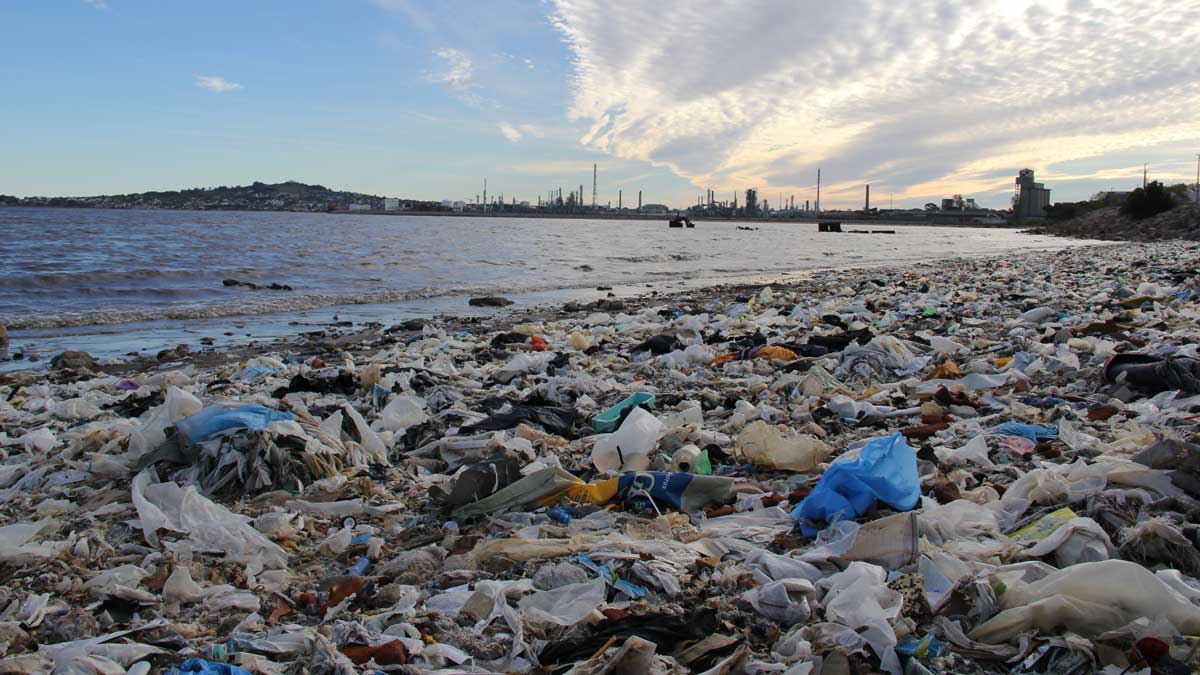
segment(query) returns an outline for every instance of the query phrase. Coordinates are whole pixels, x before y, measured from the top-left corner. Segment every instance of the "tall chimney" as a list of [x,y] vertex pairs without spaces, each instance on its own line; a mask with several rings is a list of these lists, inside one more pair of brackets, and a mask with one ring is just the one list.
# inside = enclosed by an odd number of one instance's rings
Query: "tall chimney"
[[870,186],[868,183],[866,186],[865,206],[864,210],[869,212],[870,208]]
[[638,195],[638,211],[640,212],[642,209],[642,192],[643,191],[639,190]]
[[619,210],[623,209],[622,208],[622,192],[623,191],[619,190],[618,209]]

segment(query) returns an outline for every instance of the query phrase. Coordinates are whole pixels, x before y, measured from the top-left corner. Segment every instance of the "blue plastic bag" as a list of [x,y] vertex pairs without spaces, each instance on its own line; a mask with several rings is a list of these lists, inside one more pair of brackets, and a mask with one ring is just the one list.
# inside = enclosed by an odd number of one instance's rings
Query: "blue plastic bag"
[[197,673],[203,675],[252,675],[249,671],[239,667],[227,664],[211,662],[198,658],[192,658],[185,661],[176,669],[172,669],[168,675],[176,675],[190,673]]
[[993,432],[998,435],[1020,436],[1028,439],[1034,442],[1044,439],[1057,438],[1058,434],[1057,425],[1037,425],[1014,422],[1007,422],[996,427]]
[[860,517],[879,500],[900,511],[910,510],[919,503],[920,489],[915,450],[907,444],[903,435],[898,433],[888,437],[872,439],[862,449],[856,460],[832,463],[810,495],[793,509],[790,516],[798,522],[805,536],[814,536],[819,530],[807,524],[808,521],[828,523]]
[[289,413],[274,410],[258,404],[249,404],[236,407],[213,406],[196,414],[178,421],[176,425],[177,430],[191,443],[200,443],[225,430],[240,428],[248,428],[256,430],[265,430],[272,422],[293,420],[293,416]]

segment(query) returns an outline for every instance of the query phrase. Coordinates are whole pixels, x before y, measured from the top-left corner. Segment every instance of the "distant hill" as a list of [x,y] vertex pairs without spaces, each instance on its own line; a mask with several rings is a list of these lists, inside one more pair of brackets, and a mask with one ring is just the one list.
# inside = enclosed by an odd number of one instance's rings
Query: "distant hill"
[[[151,191],[133,194],[80,197],[30,197],[22,198],[0,195],[0,205],[8,206],[83,208],[210,210],[309,211],[348,210],[385,210],[384,197],[354,192],[331,190],[323,186],[290,181],[270,185],[257,181],[247,186],[197,188],[174,191]],[[405,210],[436,211],[445,209],[440,203],[400,199],[398,207]]]

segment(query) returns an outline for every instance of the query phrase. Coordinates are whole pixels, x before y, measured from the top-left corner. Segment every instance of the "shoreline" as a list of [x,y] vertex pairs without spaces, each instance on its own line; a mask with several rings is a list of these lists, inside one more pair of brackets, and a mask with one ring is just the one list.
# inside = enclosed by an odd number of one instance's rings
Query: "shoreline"
[[[1010,252],[952,256],[906,265],[887,262],[872,262],[702,279],[690,286],[686,280],[662,280],[652,284],[567,288],[541,292],[517,292],[503,295],[515,301],[515,306],[493,310],[467,307],[469,293],[451,294],[427,298],[425,302],[375,302],[331,305],[265,314],[216,314],[211,316],[150,319],[141,321],[9,329],[10,354],[32,345],[49,342],[64,347],[58,351],[93,351],[104,360],[118,358],[129,350],[148,352],[147,357],[192,341],[212,341],[211,345],[187,344],[193,354],[208,354],[225,350],[240,354],[257,354],[298,341],[305,332],[333,330],[344,339],[347,320],[339,318],[348,312],[361,333],[387,329],[383,324],[419,320],[478,325],[481,321],[512,322],[511,318],[525,315],[542,317],[558,312],[563,305],[594,302],[614,298],[634,306],[698,295],[714,300],[725,288],[745,291],[771,285],[787,286],[822,274],[859,273],[865,270],[893,272],[959,260],[1000,259],[1012,256]],[[28,368],[16,360],[0,361],[0,373],[44,370],[53,354],[39,348],[31,352],[37,361],[26,361]],[[120,335],[145,331],[150,337],[138,337],[121,345]],[[1095,243],[1081,247],[1102,249],[1115,243]],[[88,344],[97,342],[114,346],[88,350]],[[1025,255],[1072,249],[1039,250]],[[454,308],[444,307],[447,300]],[[548,295],[558,299],[545,300]]]
[[[687,209],[677,210],[662,214],[616,213],[528,213],[480,212],[376,210],[342,211],[305,211],[261,209],[153,209],[71,206],[52,206],[0,205],[0,208],[25,209],[53,209],[152,212],[239,213],[284,213],[363,216],[463,217],[524,219],[620,220],[668,222],[674,215],[684,213]],[[1023,224],[944,223],[931,220],[901,220],[850,218],[845,217],[846,212],[825,212],[820,215],[813,213],[792,217],[739,218],[735,217],[701,216],[691,217],[692,222],[786,223],[815,225],[824,220],[834,220],[849,225],[875,225],[918,226],[958,228],[1005,229],[1020,229],[1027,226]]]

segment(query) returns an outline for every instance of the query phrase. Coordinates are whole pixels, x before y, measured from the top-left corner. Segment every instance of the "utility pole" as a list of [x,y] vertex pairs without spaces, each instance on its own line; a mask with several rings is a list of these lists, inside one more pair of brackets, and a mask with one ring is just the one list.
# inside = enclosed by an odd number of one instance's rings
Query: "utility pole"
[[1197,205],[1200,205],[1200,153],[1197,153],[1197,180],[1195,188],[1196,188],[1196,201]]

